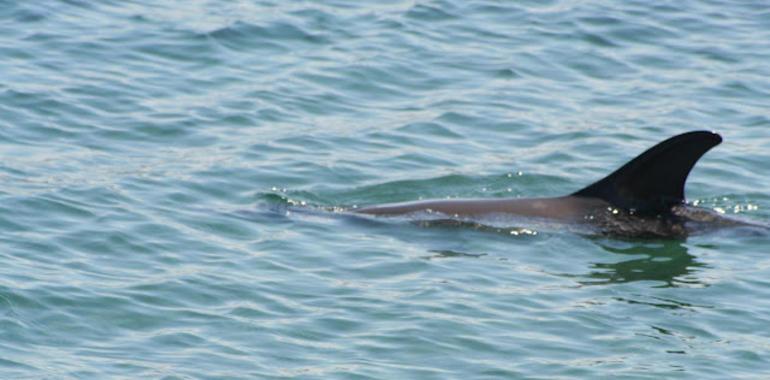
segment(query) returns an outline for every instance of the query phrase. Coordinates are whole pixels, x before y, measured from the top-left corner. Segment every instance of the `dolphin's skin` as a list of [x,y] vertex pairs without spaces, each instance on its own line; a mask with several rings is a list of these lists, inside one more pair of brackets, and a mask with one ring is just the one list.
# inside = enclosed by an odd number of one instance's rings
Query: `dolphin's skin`
[[586,223],[596,227],[602,233],[633,236],[681,236],[704,228],[704,223],[717,226],[732,225],[741,225],[746,223],[722,217],[708,210],[686,205],[684,198],[684,187],[689,172],[701,156],[723,141],[718,134],[706,131],[694,131],[672,137],[652,147],[606,177],[570,195],[552,198],[459,199],[447,200],[434,200],[377,205],[351,210],[357,213],[388,216],[424,213],[444,215],[449,218],[470,219],[494,215],[500,215],[551,220],[561,223]]
[[354,210],[354,212],[379,215],[402,215],[416,212],[439,213],[449,216],[462,217],[473,217],[494,214],[511,214],[523,217],[538,218],[551,218],[569,221],[580,221],[592,211],[606,210],[611,204],[601,199],[571,196],[553,198],[540,198],[477,199],[433,200],[414,202],[397,203],[366,207]]

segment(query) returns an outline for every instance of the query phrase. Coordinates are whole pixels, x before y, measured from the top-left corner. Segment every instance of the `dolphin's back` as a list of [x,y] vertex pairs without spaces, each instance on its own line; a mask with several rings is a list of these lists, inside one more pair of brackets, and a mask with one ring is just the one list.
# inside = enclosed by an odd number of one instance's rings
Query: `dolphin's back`
[[690,225],[714,224],[709,215],[690,212],[684,203],[684,185],[691,170],[704,153],[723,141],[717,133],[703,131],[695,131],[672,137],[652,147],[604,178],[568,196],[552,198],[508,199],[467,199],[433,200],[371,206],[353,210],[357,213],[380,215],[392,215],[435,212],[449,217],[482,218],[492,214],[503,214],[526,218],[545,219],[568,223],[585,222],[605,233],[623,236],[683,236],[689,233]]
[[684,187],[688,174],[700,157],[713,147],[721,143],[722,139],[718,134],[707,131],[694,131],[672,137],[652,147],[604,178],[572,194],[578,197],[600,198],[617,207],[644,215],[668,213],[672,206],[684,203]]

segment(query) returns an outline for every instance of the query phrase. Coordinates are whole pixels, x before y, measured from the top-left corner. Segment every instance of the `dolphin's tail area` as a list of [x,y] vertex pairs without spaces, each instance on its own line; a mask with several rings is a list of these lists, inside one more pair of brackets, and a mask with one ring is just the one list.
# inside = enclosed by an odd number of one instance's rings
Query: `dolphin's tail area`
[[606,177],[572,194],[579,197],[593,197],[602,199],[617,207],[641,214],[659,214],[668,212],[673,205],[684,203],[684,187],[688,174],[702,155],[722,141],[721,135],[707,131],[694,131],[672,137],[647,150]]

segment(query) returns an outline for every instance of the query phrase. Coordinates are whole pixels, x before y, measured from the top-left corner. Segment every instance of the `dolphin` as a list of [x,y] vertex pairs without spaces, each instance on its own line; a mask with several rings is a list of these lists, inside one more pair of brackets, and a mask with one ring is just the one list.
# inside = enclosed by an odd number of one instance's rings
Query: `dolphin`
[[721,143],[722,139],[719,134],[708,131],[693,131],[669,138],[648,149],[604,178],[569,195],[551,198],[516,198],[431,200],[368,206],[350,210],[356,213],[383,216],[410,215],[423,215],[442,216],[452,220],[470,221],[501,216],[564,223],[587,224],[602,234],[619,235],[634,237],[662,237],[683,236],[715,227],[753,225],[746,222],[724,217],[711,210],[688,205],[685,201],[684,190],[686,180],[695,163],[710,149]]

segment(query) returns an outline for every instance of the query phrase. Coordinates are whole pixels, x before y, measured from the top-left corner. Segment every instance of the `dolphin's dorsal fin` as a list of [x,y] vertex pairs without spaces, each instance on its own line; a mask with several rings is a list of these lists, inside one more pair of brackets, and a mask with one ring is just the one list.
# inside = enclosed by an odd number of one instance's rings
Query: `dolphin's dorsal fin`
[[707,131],[694,131],[672,137],[647,150],[606,177],[571,195],[581,197],[591,197],[603,199],[616,207],[644,214],[660,214],[668,212],[673,205],[684,203],[684,187],[688,174],[702,155],[723,140],[718,134]]

